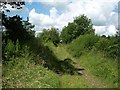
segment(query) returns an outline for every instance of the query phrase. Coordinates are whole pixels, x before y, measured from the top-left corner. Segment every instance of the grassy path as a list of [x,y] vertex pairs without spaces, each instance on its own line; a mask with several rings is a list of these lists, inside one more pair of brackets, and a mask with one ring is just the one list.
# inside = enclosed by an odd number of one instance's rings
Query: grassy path
[[[82,76],[78,75],[71,75],[73,76],[69,75],[65,75],[61,76],[61,82],[62,88],[107,88],[108,86],[99,79],[90,73],[87,68],[82,67],[82,68],[86,69],[83,71],[83,75]],[[56,56],[57,57],[61,60],[64,60],[66,58],[70,58],[76,62],[79,64],[77,65],[81,67],[80,63],[81,62],[77,62],[79,60],[77,60],[70,55],[66,50],[66,49],[62,47],[64,46],[59,45],[61,46],[55,47],[52,45],[50,45],[50,47],[53,51]]]

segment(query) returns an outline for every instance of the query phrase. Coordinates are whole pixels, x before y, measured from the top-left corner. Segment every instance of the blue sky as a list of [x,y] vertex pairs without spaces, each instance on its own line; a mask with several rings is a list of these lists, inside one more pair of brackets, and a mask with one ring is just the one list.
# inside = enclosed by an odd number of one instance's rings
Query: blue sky
[[[50,15],[50,12],[49,11],[52,6],[48,6],[38,2],[34,2],[30,3],[31,2],[26,2],[25,5],[26,6],[22,9],[28,9],[26,10],[21,10],[23,11],[19,10],[14,10],[11,12],[6,14],[10,16],[19,15],[22,17],[24,18],[22,19],[26,19],[26,17],[29,17],[29,11],[31,11],[33,9],[37,10],[36,11],[36,13],[41,13],[45,14]],[[62,10],[63,12],[62,8],[58,8],[60,7],[57,8],[59,12],[57,13],[61,14]]]
[[22,19],[27,19],[25,18],[29,17],[29,11],[30,11],[34,8],[35,9],[37,13],[42,13],[50,15],[49,14],[49,8],[46,7],[42,4],[37,2],[29,3],[31,2],[26,2],[25,5],[26,6],[22,8],[26,10],[18,10],[12,11],[9,13],[7,13],[7,15],[12,16],[16,15],[16,14],[21,16],[22,17],[24,18]]
[[[116,33],[117,29],[116,30],[118,23],[118,11],[117,13],[118,7],[118,2],[119,0],[83,0],[59,0],[61,1],[55,0],[25,0],[28,1],[25,6],[24,6],[22,10],[13,10],[12,8],[10,13],[6,13],[10,16],[12,16],[17,14],[24,18],[25,20],[28,16],[29,18],[30,22],[34,24],[35,26],[35,30],[37,33],[42,31],[43,28],[48,28],[55,27],[60,29],[60,32],[64,26],[68,24],[68,22],[72,22],[74,17],[84,14],[89,18],[91,19],[93,24],[93,28],[95,28],[95,33],[101,35],[113,35]],[[10,8],[9,5],[8,8]]]

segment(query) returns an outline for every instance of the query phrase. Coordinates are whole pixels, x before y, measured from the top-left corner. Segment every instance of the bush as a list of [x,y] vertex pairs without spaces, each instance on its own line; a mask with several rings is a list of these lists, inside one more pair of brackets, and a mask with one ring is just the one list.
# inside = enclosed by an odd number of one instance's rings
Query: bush
[[25,57],[29,55],[31,53],[28,46],[26,45],[22,45],[21,47],[19,41],[15,42],[17,43],[14,43],[10,40],[8,40],[6,45],[4,44],[3,48],[4,46],[2,56],[3,56],[3,60],[6,61],[8,60],[9,62],[10,58],[15,57],[13,58],[17,57],[21,57],[21,56]]
[[56,28],[52,28],[50,29],[43,29],[43,32],[38,35],[38,37],[41,41],[42,43],[46,43],[46,42],[50,41],[54,42],[52,43],[57,46],[57,45],[59,42],[60,41],[59,34],[58,30]]
[[15,50],[15,46],[10,39],[9,41],[8,39],[6,46],[4,46],[3,51],[2,55],[3,53],[3,59],[6,59],[7,60],[14,55]]
[[104,56],[114,58],[118,58],[120,52],[119,51],[119,44],[118,43],[120,42],[117,42],[117,37],[115,37],[111,36],[113,37],[108,36],[110,37],[100,37],[99,41],[95,44],[95,48],[96,50],[104,53]]
[[96,44],[99,39],[99,37],[92,34],[85,34],[87,35],[82,35],[71,43],[68,47],[68,51],[75,57],[79,57],[80,56],[85,52],[91,50],[95,44],[95,42]]
[[110,44],[109,40],[106,38],[100,38],[99,41],[95,44],[95,48],[96,46],[97,50],[102,51],[106,51],[108,47]]

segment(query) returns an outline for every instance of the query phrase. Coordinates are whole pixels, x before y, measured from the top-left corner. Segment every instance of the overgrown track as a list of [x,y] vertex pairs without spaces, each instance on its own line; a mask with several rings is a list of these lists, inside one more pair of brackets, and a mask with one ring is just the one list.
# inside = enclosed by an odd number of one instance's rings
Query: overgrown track
[[[83,87],[87,88],[85,87],[92,88],[109,88],[107,87],[111,88],[103,82],[98,78],[90,73],[88,70],[88,68],[81,67],[80,63],[76,61],[79,61],[77,60],[70,55],[66,50],[65,47],[64,47],[60,45],[57,47],[53,47],[55,46],[51,44],[50,47],[50,48],[54,53],[56,56],[57,57],[62,60],[63,59],[68,58],[72,60],[73,63],[74,61],[74,66],[79,70],[81,71],[77,71],[81,74],[79,75],[75,75],[69,76],[69,74],[66,78],[66,75],[61,76],[61,81],[63,88],[68,86],[68,87],[72,88],[71,87],[75,88],[76,87],[83,88]],[[78,83],[79,86],[75,85]],[[65,61],[60,61],[63,62]]]

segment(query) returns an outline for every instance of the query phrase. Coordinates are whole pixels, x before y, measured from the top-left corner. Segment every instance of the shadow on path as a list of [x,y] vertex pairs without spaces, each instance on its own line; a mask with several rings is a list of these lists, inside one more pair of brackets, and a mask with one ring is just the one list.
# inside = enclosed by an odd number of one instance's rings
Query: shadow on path
[[59,60],[49,48],[48,46],[44,46],[36,39],[32,41],[31,40],[31,44],[30,42],[29,45],[31,50],[35,55],[35,60],[34,60],[36,64],[42,64],[44,67],[49,69],[60,75],[65,74],[65,73],[68,74],[72,75],[77,74],[81,75],[83,74],[79,71],[83,70],[85,70],[77,67],[75,67],[75,64],[77,63],[73,62],[73,60],[69,58],[67,58],[63,60]]

